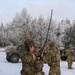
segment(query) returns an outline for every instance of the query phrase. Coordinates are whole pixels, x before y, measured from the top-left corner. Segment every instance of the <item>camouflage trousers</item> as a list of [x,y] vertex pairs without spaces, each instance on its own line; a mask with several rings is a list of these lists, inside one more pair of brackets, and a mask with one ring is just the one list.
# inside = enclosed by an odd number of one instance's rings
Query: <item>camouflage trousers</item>
[[45,75],[39,72],[37,73],[32,73],[32,75]]
[[28,72],[28,73],[22,70],[21,71],[21,75],[32,75],[32,72]]
[[73,62],[72,61],[68,61],[68,69],[71,69],[72,68],[72,64]]
[[61,73],[59,72],[55,73],[55,72],[50,73],[52,72],[49,72],[49,75],[61,75]]
[[27,72],[21,71],[21,75],[45,75],[45,73],[43,71],[37,72],[25,73]]
[[60,70],[54,71],[56,70],[50,70],[49,73],[49,75],[61,75],[61,71]]

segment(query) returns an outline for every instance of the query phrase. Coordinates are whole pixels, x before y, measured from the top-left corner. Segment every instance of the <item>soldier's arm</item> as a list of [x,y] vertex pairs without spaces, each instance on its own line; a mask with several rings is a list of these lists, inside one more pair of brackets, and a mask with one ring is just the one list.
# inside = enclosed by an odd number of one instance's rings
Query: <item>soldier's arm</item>
[[30,54],[26,54],[22,53],[20,55],[21,60],[26,63],[31,63],[29,62],[33,59],[31,55]]
[[47,55],[47,60],[49,67],[51,64],[51,60],[52,54],[51,56],[51,51],[49,51]]
[[66,50],[66,55],[68,55],[68,50]]

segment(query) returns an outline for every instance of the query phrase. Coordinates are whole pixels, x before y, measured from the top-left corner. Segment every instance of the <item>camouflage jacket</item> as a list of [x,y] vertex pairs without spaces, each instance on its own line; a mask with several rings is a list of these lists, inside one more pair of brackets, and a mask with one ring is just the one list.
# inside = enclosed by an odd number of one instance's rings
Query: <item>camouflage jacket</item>
[[66,50],[67,60],[73,60],[73,50],[69,48],[67,49]]
[[22,62],[22,66],[21,75],[23,73],[29,75],[31,75],[32,74],[30,66],[31,62],[32,61],[33,61],[32,55],[28,52],[25,50],[20,53],[20,57]]
[[59,72],[60,70],[60,51],[56,48],[55,47],[50,50],[49,51],[47,55],[47,60],[48,64],[50,67],[51,71],[55,72]]

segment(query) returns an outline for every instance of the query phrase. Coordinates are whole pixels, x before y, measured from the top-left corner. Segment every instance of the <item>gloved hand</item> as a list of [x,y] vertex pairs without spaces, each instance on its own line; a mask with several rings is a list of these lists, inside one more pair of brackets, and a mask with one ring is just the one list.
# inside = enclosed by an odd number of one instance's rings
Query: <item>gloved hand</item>
[[33,60],[35,61],[36,60],[36,56],[32,53]]

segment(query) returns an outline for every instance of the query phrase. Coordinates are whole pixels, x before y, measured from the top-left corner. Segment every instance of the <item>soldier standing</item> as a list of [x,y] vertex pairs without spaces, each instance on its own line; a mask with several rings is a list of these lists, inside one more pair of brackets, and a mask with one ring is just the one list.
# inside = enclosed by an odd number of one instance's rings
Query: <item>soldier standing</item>
[[73,54],[72,45],[70,44],[66,50],[67,60],[68,65],[68,69],[74,69],[72,68],[73,60]]
[[[37,49],[39,52],[40,48],[39,50],[34,46],[34,42],[30,39],[27,39],[24,44],[25,46],[25,50],[24,50],[20,53],[20,57],[22,62],[22,66],[21,75],[44,75],[44,73],[42,69],[43,69],[43,64],[42,60],[38,57],[38,60],[37,57],[36,57],[38,54]],[[36,55],[36,56],[35,56],[35,55]]]
[[34,54],[33,55],[34,49],[34,44],[32,40],[31,39],[27,39],[24,43],[25,46],[23,51],[20,53],[20,57],[22,62],[22,66],[21,75],[32,75],[31,66],[30,68],[31,61],[35,61],[36,58]]
[[47,55],[47,60],[49,67],[50,65],[49,75],[61,75],[60,68],[60,52],[56,46],[54,42],[53,41],[50,45],[50,47],[49,51]]

